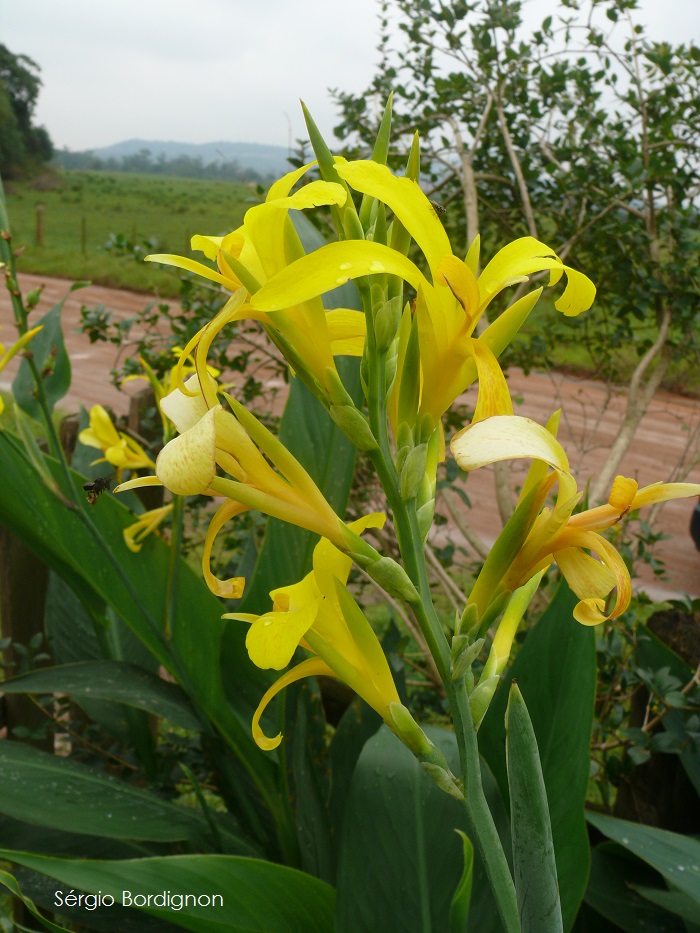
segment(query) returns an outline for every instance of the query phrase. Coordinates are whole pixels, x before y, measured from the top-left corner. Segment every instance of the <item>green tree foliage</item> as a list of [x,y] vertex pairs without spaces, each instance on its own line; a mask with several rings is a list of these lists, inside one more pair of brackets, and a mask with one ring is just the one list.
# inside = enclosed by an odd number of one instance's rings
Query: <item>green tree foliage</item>
[[46,128],[33,126],[33,115],[42,83],[39,74],[39,66],[27,55],[15,55],[4,45],[0,43],[0,173],[6,177],[20,177],[33,172],[39,166],[49,161],[53,154],[53,147]]
[[[697,198],[700,174],[700,47],[654,42],[634,19],[637,0],[561,0],[538,28],[527,28],[521,0],[382,0],[380,65],[370,88],[358,95],[337,92],[342,118],[336,134],[362,151],[377,128],[373,105],[395,92],[395,127],[404,150],[416,128],[427,143],[423,164],[438,201],[449,209],[445,223],[461,228],[465,247],[480,232],[488,257],[494,237],[528,235],[557,244],[560,257],[592,271],[599,289],[597,307],[585,336],[591,360],[601,378],[628,384],[628,405],[619,435],[590,495],[603,499],[649,403],[671,365],[697,366],[698,299]],[[518,362],[525,365],[550,358],[557,342],[579,340],[557,317],[546,331],[536,336]],[[618,347],[634,348],[619,356]]]

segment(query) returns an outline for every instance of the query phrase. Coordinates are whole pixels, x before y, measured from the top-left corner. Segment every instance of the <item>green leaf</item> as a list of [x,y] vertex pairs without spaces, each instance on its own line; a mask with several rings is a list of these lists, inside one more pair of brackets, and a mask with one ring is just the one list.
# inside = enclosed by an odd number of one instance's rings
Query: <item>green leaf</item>
[[645,826],[598,813],[587,811],[586,819],[603,834],[616,842],[626,850],[637,856],[661,874],[669,884],[700,904],[700,841],[696,839],[653,827]]
[[54,933],[67,933],[66,928],[57,925],[43,917],[39,912],[32,900],[25,896],[22,892],[16,879],[10,874],[4,871],[0,871],[0,884],[4,885],[12,894],[23,902],[29,911],[35,918],[41,922],[44,928]]
[[504,799],[509,794],[503,737],[503,723],[507,700],[507,689],[504,684],[516,679],[527,706],[537,741],[549,806],[564,926],[565,931],[571,929],[586,887],[590,857],[584,814],[589,766],[589,750],[596,682],[596,668],[594,634],[591,628],[583,627],[573,619],[572,612],[577,600],[563,580],[550,605],[526,638],[514,662],[504,676],[479,732],[479,746],[497,781]]
[[656,888],[651,888],[643,886],[636,886],[635,890],[646,900],[674,914],[678,915],[691,923],[700,924],[700,903],[677,891],[667,891]]
[[224,905],[183,906],[181,910],[152,906],[144,908],[145,912],[196,933],[333,933],[334,891],[329,885],[301,872],[265,861],[231,856],[202,855],[130,860],[97,861],[67,860],[0,849],[0,857],[43,873],[79,890],[109,894],[123,903],[122,893],[153,895],[168,891],[172,894],[219,895]]
[[[337,884],[336,933],[374,933],[378,930],[399,930],[405,933],[448,930],[452,899],[462,877],[463,847],[455,828],[466,831],[465,812],[458,802],[440,790],[425,774],[412,755],[384,725],[365,745],[354,771],[342,826]],[[425,728],[429,738],[442,750],[453,767],[458,768],[458,753],[453,732],[444,729]],[[476,912],[473,903],[474,929],[482,933],[500,928],[493,923],[495,910],[490,904],[490,912]],[[475,879],[475,895],[480,882]]]
[[659,883],[660,877],[643,863],[633,858],[614,844],[603,843],[592,850],[591,871],[585,899],[587,904],[618,928],[629,933],[685,933],[683,925],[677,918],[642,898],[635,888],[641,884],[649,886]]
[[527,709],[517,684],[512,683],[506,715],[506,753],[510,796],[514,873],[520,919],[523,933],[558,932],[563,929],[555,860],[547,798],[535,735]]
[[[75,509],[69,509],[39,482],[15,437],[6,431],[0,435],[0,520],[66,581],[83,603],[98,617],[103,614],[105,604],[120,618],[148,649],[152,656],[172,674],[195,704],[223,734],[230,745],[261,781],[270,780],[275,763],[254,745],[248,724],[254,708],[247,704],[244,697],[232,692],[230,704],[224,694],[220,660],[221,640],[225,629],[220,602],[210,593],[200,576],[184,561],[180,562],[175,593],[170,647],[163,634],[166,606],[170,551],[165,542],[152,535],[137,555],[124,546],[123,529],[135,519],[114,495],[103,495],[93,510],[85,502]],[[263,692],[266,681],[241,648],[227,656],[227,676],[235,683],[247,683]],[[72,493],[57,462],[47,456],[46,461],[67,496]],[[97,537],[80,517],[79,508],[89,509],[89,520],[96,526]],[[73,483],[79,487],[84,479],[73,472]]]
[[457,829],[463,843],[464,865],[462,875],[452,900],[449,916],[449,927],[450,933],[466,933],[468,926],[473,877],[474,861],[474,848],[468,836]]
[[[166,842],[192,840],[207,846],[208,828],[196,812],[181,808],[115,778],[96,771],[67,758],[60,758],[19,743],[5,741],[0,744],[0,785],[4,788],[0,800],[0,812],[32,824],[70,832],[78,827],[86,834],[118,839]],[[239,851],[251,852],[246,843],[237,845]]]
[[[71,385],[71,363],[65,347],[61,323],[61,313],[67,296],[62,299],[33,326],[41,325],[42,329],[32,340],[28,348],[38,371],[43,375],[42,382],[50,412],[56,403],[65,396]],[[12,385],[15,400],[19,407],[36,420],[40,420],[43,413],[35,394],[35,384],[28,360],[23,357]]]
[[0,692],[5,693],[61,693],[77,698],[102,699],[129,705],[163,717],[181,727],[195,732],[201,730],[201,723],[187,698],[179,687],[160,678],[143,669],[126,662],[103,660],[71,664],[38,670],[0,683]]

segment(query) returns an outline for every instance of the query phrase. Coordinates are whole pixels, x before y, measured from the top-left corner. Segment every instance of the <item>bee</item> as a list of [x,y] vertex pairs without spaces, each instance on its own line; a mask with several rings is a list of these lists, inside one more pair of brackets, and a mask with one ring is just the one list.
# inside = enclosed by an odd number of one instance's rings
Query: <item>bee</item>
[[105,477],[99,477],[83,484],[83,489],[87,494],[86,498],[90,505],[94,505],[100,495],[104,492],[109,490],[115,474]]
[[430,199],[430,204],[437,215],[445,215],[447,212],[447,208],[443,205],[436,201]]

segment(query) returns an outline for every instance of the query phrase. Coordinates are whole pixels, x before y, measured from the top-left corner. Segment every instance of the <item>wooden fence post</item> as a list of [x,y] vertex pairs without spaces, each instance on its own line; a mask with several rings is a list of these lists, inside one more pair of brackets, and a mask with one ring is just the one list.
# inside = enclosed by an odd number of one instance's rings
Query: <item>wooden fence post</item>
[[45,208],[43,204],[37,204],[36,209],[35,238],[35,245],[40,247],[44,246],[44,218]]

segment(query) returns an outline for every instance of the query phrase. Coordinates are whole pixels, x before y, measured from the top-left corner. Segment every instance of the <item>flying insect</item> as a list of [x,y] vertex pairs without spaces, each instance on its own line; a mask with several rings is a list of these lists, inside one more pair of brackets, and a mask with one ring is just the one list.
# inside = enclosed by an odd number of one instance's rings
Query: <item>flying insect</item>
[[106,477],[99,477],[83,484],[83,489],[87,494],[86,498],[90,505],[94,505],[100,495],[104,492],[109,490],[113,480],[114,474]]

